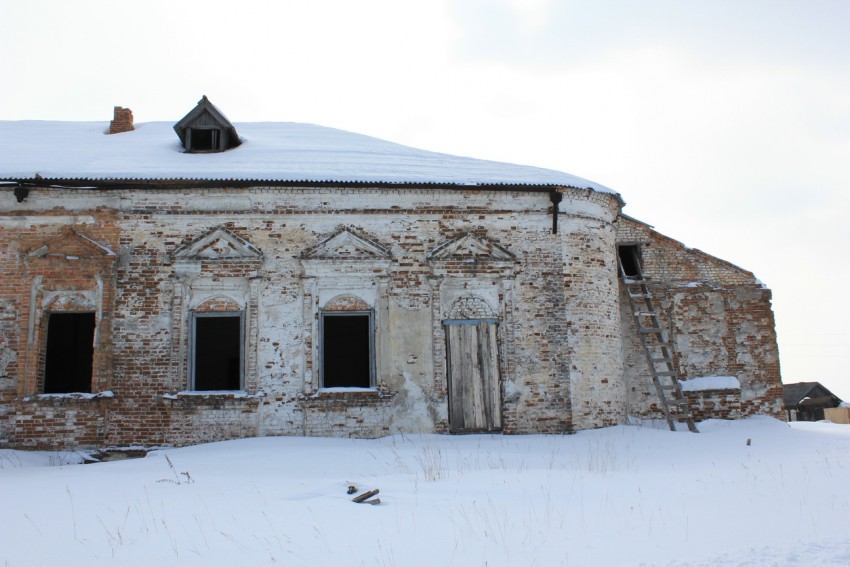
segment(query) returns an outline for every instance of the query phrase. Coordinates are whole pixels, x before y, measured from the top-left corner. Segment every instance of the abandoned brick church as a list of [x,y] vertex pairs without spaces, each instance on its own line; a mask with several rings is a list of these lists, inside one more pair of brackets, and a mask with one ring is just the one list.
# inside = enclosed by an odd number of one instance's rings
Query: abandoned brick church
[[0,447],[45,448],[182,445],[250,436],[283,435],[374,437],[401,432],[448,433],[559,433],[625,423],[629,416],[663,419],[681,405],[693,421],[763,414],[781,417],[782,390],[770,292],[751,273],[657,233],[648,225],[623,214],[621,195],[603,186],[561,172],[432,153],[329,128],[293,123],[232,123],[205,97],[180,122],[134,124],[131,111],[116,107],[113,122],[0,122],[0,442]]

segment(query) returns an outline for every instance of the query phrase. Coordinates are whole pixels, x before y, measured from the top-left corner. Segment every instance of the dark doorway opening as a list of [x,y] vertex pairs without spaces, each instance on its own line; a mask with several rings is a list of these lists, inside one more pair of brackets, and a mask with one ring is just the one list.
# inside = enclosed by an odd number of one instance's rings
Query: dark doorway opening
[[213,151],[218,150],[219,140],[219,130],[215,129],[197,129],[193,128],[191,131],[190,140],[190,151]]
[[620,245],[618,248],[618,252],[620,264],[622,270],[621,274],[623,274],[627,277],[641,277],[640,256],[640,250],[638,245]]
[[322,313],[322,388],[340,387],[358,387],[367,388],[372,386],[372,313],[354,312],[355,313]]
[[194,352],[194,390],[202,391],[219,390],[240,390],[242,379],[242,318],[240,314],[216,315],[195,314]]
[[45,358],[45,370],[44,393],[52,393],[91,392],[93,360],[93,345],[95,325],[95,313],[51,313],[48,318]]

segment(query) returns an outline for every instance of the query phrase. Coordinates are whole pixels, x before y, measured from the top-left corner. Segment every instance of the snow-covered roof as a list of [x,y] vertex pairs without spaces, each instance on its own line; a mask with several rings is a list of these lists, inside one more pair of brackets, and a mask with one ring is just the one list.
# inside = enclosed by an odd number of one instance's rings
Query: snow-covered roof
[[238,147],[222,153],[185,153],[169,122],[138,123],[134,131],[106,136],[108,124],[104,122],[0,121],[0,180],[34,179],[37,174],[43,179],[94,181],[142,180],[168,180],[373,183],[407,184],[565,186],[618,194],[603,185],[559,171],[456,156],[417,149],[363,135],[315,125],[295,123],[239,123],[235,125],[243,144]]

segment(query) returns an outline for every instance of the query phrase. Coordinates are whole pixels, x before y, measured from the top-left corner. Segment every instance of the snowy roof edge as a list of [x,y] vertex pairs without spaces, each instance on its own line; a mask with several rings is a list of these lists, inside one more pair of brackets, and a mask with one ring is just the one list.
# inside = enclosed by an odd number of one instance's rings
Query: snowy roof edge
[[248,143],[229,151],[199,158],[183,152],[173,137],[170,124],[163,122],[138,123],[134,131],[106,136],[102,122],[0,121],[0,180],[45,183],[53,182],[132,183],[166,182],[263,183],[306,185],[333,184],[362,186],[377,185],[383,186],[445,188],[572,188],[610,194],[623,201],[619,193],[603,185],[557,170],[452,155],[414,148],[368,136],[315,125],[283,122],[273,123],[245,123],[238,125]]

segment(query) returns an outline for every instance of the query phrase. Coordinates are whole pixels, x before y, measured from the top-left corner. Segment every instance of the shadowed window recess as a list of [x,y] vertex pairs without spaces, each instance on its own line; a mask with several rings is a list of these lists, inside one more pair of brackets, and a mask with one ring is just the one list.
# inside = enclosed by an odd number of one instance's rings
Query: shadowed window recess
[[321,384],[322,388],[351,387],[369,388],[374,386],[374,334],[373,311],[352,311],[350,312],[321,312]]
[[48,316],[47,339],[45,354],[45,370],[44,393],[66,393],[77,392],[90,393],[92,385],[93,347],[95,324],[95,313],[53,313]]
[[638,278],[642,275],[641,266],[641,253],[639,245],[620,245],[617,247],[621,271],[621,275],[632,278]]
[[217,151],[219,144],[219,130],[213,129],[207,129],[191,128],[188,136],[189,144],[189,150],[197,152],[206,151]]
[[241,313],[198,313],[194,313],[193,344],[193,389],[197,391],[238,390],[242,388],[243,363],[243,318]]

